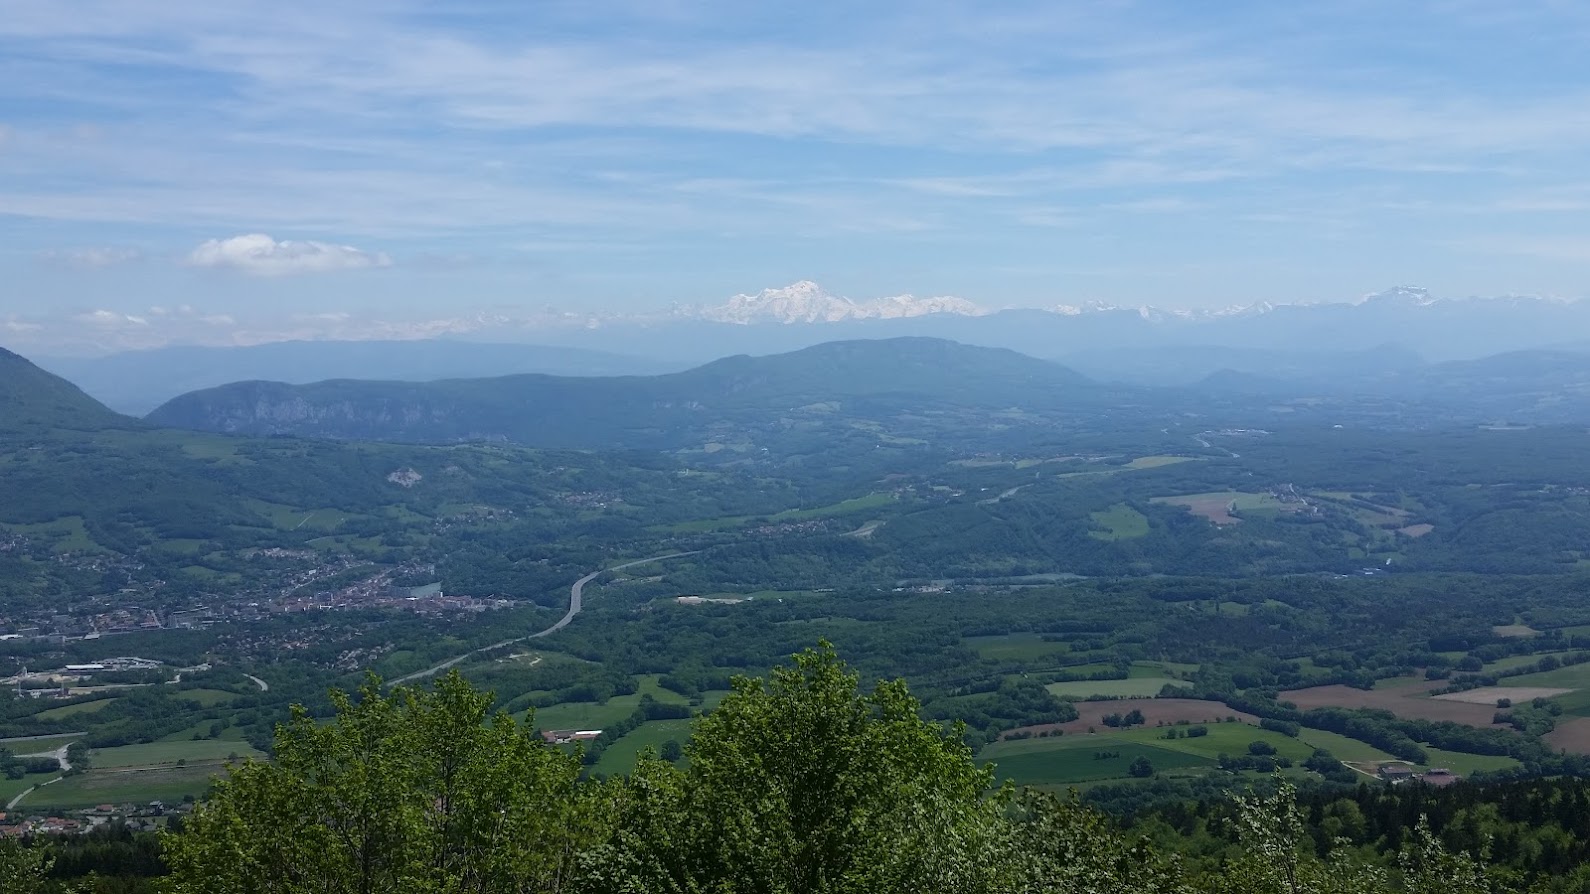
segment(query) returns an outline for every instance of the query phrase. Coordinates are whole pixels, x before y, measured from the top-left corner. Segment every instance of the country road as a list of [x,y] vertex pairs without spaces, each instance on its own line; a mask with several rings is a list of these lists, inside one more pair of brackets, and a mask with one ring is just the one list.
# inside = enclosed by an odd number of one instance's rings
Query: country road
[[[53,757],[58,761],[63,774],[20,792],[5,805],[5,811],[11,811],[27,796],[41,787],[55,783],[64,778],[64,774],[72,769],[71,764],[67,756],[68,749],[72,743],[69,743],[52,752],[21,755],[17,757]],[[49,738],[47,737],[30,737],[34,738]]]
[[495,650],[521,642],[549,635],[567,626],[582,609],[584,586],[603,574],[663,560],[696,554],[700,550],[667,554],[628,562],[591,572],[575,582],[570,589],[570,603],[567,611],[558,621],[546,629],[528,635],[507,640],[467,652],[429,668],[400,677],[388,682],[388,686],[395,686],[434,675],[454,666],[475,655]]
[[255,683],[261,692],[265,692],[269,691],[269,684],[265,681],[255,676],[247,674],[243,675]]

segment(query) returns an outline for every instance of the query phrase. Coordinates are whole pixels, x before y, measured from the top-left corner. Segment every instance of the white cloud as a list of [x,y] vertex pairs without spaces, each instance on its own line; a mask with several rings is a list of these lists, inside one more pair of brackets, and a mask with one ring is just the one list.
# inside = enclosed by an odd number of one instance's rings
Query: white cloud
[[365,251],[351,246],[314,241],[276,240],[265,234],[248,234],[225,239],[211,239],[201,244],[189,255],[188,263],[197,267],[229,268],[253,275],[270,276],[385,267],[392,265],[391,259],[385,253]]
[[80,323],[104,327],[122,327],[127,325],[142,326],[147,326],[149,322],[145,318],[102,309],[78,314],[72,318]]

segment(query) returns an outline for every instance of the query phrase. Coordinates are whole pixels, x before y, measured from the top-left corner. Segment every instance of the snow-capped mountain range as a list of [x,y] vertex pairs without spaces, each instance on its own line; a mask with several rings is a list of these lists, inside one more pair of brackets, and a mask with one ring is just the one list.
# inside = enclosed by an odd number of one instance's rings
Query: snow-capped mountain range
[[[669,316],[675,319],[690,319],[742,325],[835,323],[844,321],[905,319],[939,314],[972,317],[989,315],[1008,308],[992,309],[959,297],[943,296],[921,298],[908,294],[859,301],[831,293],[815,282],[803,280],[782,288],[765,289],[756,294],[738,294],[719,305],[675,306]],[[1279,307],[1312,305],[1263,301],[1252,304],[1206,309],[1167,309],[1150,306],[1126,306],[1094,301],[1081,304],[1058,304],[1038,309],[1069,317],[1097,314],[1130,314],[1150,322],[1197,321],[1270,314]],[[1342,304],[1371,304],[1379,306],[1427,307],[1443,301],[1431,296],[1426,289],[1410,286],[1398,286]],[[640,321],[639,316],[608,317],[609,322]]]
[[868,319],[897,319],[936,314],[952,314],[964,316],[980,316],[991,312],[968,300],[949,296],[921,298],[908,294],[879,298],[860,302],[830,293],[817,283],[803,280],[783,288],[765,289],[755,295],[737,294],[721,305],[676,308],[675,316],[746,325],[758,323],[813,323]]

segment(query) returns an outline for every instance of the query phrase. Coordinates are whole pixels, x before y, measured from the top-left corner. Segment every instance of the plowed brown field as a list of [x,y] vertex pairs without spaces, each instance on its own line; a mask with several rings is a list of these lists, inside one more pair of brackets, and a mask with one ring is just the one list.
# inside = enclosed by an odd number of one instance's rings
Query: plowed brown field
[[1477,727],[1491,727],[1496,710],[1494,703],[1487,705],[1432,699],[1428,693],[1437,685],[1426,682],[1415,682],[1397,686],[1367,691],[1343,685],[1320,686],[1282,692],[1280,698],[1294,703],[1302,710],[1324,707],[1367,708],[1383,709],[1405,718],[1455,722]]

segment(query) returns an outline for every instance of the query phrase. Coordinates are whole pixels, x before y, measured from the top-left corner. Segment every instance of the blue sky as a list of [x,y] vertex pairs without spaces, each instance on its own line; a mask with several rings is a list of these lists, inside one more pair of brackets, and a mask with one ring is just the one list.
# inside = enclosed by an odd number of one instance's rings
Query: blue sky
[[1404,282],[1447,296],[1519,293],[1583,297],[1590,286],[1590,6],[1579,2],[1076,3],[1072,4],[559,2],[244,2],[7,0],[0,36],[0,344],[110,346],[302,336],[443,333],[556,308],[576,312],[649,310],[811,279],[850,297],[955,294],[991,307],[1104,301],[1177,307],[1343,299]]

